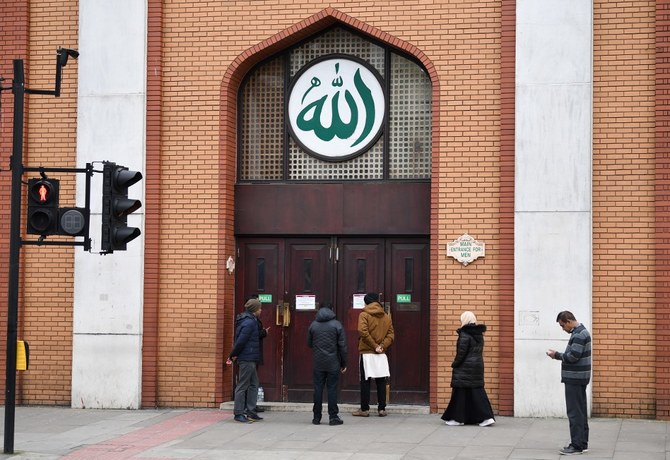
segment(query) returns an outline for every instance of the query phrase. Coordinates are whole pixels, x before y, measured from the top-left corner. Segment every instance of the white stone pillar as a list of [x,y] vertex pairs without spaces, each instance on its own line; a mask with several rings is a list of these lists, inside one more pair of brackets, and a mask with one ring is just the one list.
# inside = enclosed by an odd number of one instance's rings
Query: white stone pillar
[[[140,237],[128,244],[128,250],[104,256],[96,254],[100,249],[101,213],[101,174],[94,174],[91,195],[91,236],[93,240],[92,254],[75,248],[75,279],[72,376],[72,408],[139,408],[141,403],[142,333],[144,250],[144,238]],[[77,148],[77,167],[83,167],[86,163],[107,160],[144,173],[145,161],[147,2],[134,0],[87,0],[80,2],[79,10],[78,111]],[[142,208],[129,216],[128,225],[144,229],[144,215]],[[130,188],[129,197],[143,199],[144,180]],[[77,183],[77,203],[84,203],[84,177]],[[102,170],[102,163],[94,163],[94,170]]]
[[560,380],[560,363],[547,357],[544,352],[550,348],[563,351],[569,337],[555,322],[558,312],[569,309],[590,331],[592,299],[592,167],[593,13],[592,2],[581,0],[517,0],[516,20],[515,221],[515,370],[514,389],[515,415],[525,417],[565,416],[564,390]]

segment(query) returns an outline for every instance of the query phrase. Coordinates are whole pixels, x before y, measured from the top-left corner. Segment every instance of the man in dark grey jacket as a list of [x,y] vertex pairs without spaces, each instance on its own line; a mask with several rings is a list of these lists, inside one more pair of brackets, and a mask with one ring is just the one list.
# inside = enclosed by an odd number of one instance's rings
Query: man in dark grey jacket
[[588,443],[589,433],[586,388],[590,381],[591,373],[591,336],[588,330],[576,320],[574,314],[569,311],[562,311],[558,315],[556,320],[564,331],[571,335],[564,353],[549,349],[546,354],[551,358],[561,361],[561,380],[565,386],[565,394],[567,414],[569,420],[571,443],[560,451],[560,455],[571,455],[580,454],[588,450]]
[[340,425],[344,423],[338,415],[339,411],[337,403],[337,389],[340,373],[346,372],[347,362],[347,343],[344,329],[341,323],[336,319],[331,304],[323,303],[317,313],[316,318],[311,324],[308,331],[308,345],[313,351],[314,402],[312,423],[316,425],[320,424],[322,413],[322,400],[324,383],[327,387],[328,403],[329,425]]

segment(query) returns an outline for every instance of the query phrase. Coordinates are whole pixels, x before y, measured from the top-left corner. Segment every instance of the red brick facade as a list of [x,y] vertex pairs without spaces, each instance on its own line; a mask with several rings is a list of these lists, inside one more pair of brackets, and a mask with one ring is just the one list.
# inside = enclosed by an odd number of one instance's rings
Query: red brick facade
[[[449,400],[453,334],[460,311],[471,308],[490,327],[485,355],[487,362],[487,388],[497,414],[514,414],[514,301],[515,57],[516,1],[509,1],[325,2],[164,2],[148,0],[147,113],[145,196],[142,406],[214,407],[231,397],[232,374],[222,363],[232,340],[234,277],[226,271],[226,259],[235,253],[233,188],[236,180],[237,96],[242,78],[255,64],[337,21],[411,55],[424,65],[433,83],[433,161],[431,207],[431,278],[430,409],[442,410]],[[593,415],[670,419],[670,324],[668,280],[667,132],[668,118],[667,58],[669,18],[668,1],[598,2],[593,3],[593,328],[594,344]],[[20,375],[16,402],[28,404],[69,404],[72,345],[73,281],[73,249],[22,248],[19,336],[31,340],[31,370]],[[48,88],[53,84],[53,60],[57,46],[78,48],[77,1],[55,4],[24,0],[3,5],[0,42],[8,60],[0,63],[3,89],[11,84],[12,58],[25,58],[29,87]],[[77,64],[65,68],[60,100],[32,95],[27,99],[24,163],[74,165],[77,127]],[[3,90],[0,132],[0,202],[9,203],[12,97]],[[487,243],[486,257],[465,269],[444,255],[445,245],[466,231]],[[0,208],[0,260],[8,258],[9,208]],[[38,280],[45,266],[60,289],[45,300]],[[8,267],[0,262],[0,299],[6,298]],[[74,196],[74,182],[64,180],[62,196]],[[0,309],[0,321],[6,321],[6,309]]]

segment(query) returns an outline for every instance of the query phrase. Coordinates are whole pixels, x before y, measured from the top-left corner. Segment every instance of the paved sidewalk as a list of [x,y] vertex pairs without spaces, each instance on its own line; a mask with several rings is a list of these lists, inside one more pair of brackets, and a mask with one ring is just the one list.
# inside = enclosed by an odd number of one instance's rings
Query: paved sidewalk
[[[235,423],[229,410],[199,410],[177,409],[141,410],[104,410],[22,406],[16,408],[14,447],[14,455],[0,454],[0,459],[77,459],[100,460],[125,459],[147,460],[182,459],[245,459],[262,460],[313,459],[318,460],[363,459],[380,460],[403,459],[560,459],[558,451],[569,439],[567,419],[541,419],[498,417],[496,426],[485,428],[476,426],[446,427],[437,414],[395,413],[391,404],[388,417],[357,418],[348,413],[341,414],[345,424],[340,426],[312,425],[310,412],[265,411],[261,422],[246,424]],[[608,419],[590,419],[590,451],[578,458],[629,460],[670,460],[670,423],[655,421]]]

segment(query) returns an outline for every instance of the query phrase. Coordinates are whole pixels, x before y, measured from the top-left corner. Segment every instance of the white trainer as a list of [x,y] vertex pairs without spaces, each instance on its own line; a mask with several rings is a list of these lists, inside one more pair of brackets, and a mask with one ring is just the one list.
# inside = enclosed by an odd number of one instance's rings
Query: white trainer
[[495,424],[495,420],[493,418],[489,418],[480,423],[479,424],[480,427],[484,427],[491,426]]

